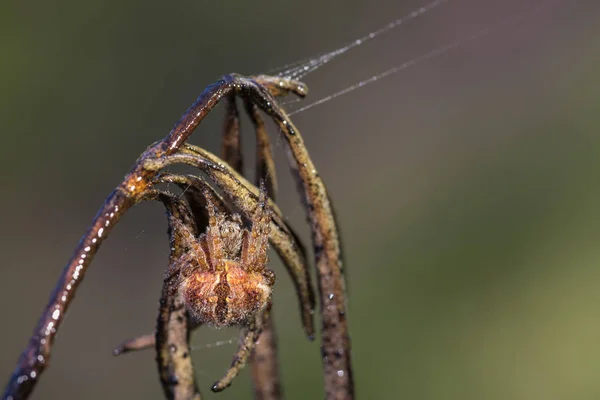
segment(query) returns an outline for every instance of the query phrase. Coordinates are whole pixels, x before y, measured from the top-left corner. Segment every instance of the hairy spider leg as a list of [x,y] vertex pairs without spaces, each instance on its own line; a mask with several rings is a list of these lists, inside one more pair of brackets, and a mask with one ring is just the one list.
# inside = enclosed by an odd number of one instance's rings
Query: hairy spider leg
[[255,271],[262,271],[267,262],[268,236],[270,232],[270,228],[271,212],[267,209],[266,200],[266,189],[263,181],[260,187],[258,205],[253,220],[252,228],[250,232],[245,234],[242,249],[242,253],[241,257],[243,263],[247,269]]
[[223,247],[220,228],[225,218],[223,214],[216,212],[215,206],[207,196],[206,199],[206,207],[208,214],[208,225],[205,237],[208,245],[209,252],[208,256],[212,271],[222,272],[225,269]]
[[219,392],[230,386],[233,380],[238,374],[240,370],[244,367],[254,348],[257,340],[259,339],[263,327],[269,318],[270,311],[272,303],[269,300],[267,307],[260,313],[254,319],[247,327],[242,328],[238,349],[229,369],[223,377],[212,386],[211,390],[214,392]]

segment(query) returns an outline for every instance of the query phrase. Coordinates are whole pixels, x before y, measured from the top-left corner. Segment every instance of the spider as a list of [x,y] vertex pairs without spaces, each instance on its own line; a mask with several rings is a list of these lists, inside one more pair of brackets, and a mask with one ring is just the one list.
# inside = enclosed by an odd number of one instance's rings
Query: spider
[[270,231],[270,212],[265,203],[265,191],[263,187],[260,192],[259,207],[253,219],[251,232],[243,228],[240,216],[235,213],[229,221],[224,215],[217,212],[208,192],[205,193],[209,222],[206,232],[196,241],[193,234],[184,226],[180,227],[184,232],[189,252],[176,261],[182,278],[180,291],[186,305],[195,322],[199,324],[207,324],[217,328],[235,325],[246,325],[257,331],[256,323],[270,306],[271,300],[271,289],[276,280],[274,272],[266,268],[268,243],[268,238]]
[[[186,204],[171,195],[158,192],[160,199],[169,208],[178,207],[177,212],[169,211],[169,222],[174,252],[165,282],[168,297],[163,301],[173,303],[178,302],[190,324],[190,330],[204,324],[217,328],[239,325],[243,326],[241,345],[230,368],[223,378],[213,385],[213,391],[219,391],[228,386],[248,359],[267,321],[271,307],[271,294],[275,279],[274,272],[266,268],[271,216],[271,212],[266,201],[266,187],[261,183],[257,210],[253,216],[251,230],[245,229],[239,213],[228,216],[226,205],[206,186],[202,192],[206,204],[207,230],[197,238],[197,228],[190,217],[192,213]],[[169,327],[165,324],[161,332],[141,336],[125,341],[113,351],[116,356],[130,351],[145,349],[156,345],[156,334],[167,336]],[[168,386],[178,381],[181,374],[166,371],[167,378],[164,384]],[[169,353],[177,353],[178,343],[169,343]],[[194,182],[188,176],[188,184],[198,188],[198,181]],[[182,391],[182,385],[170,391]],[[171,175],[168,180],[178,180]]]
[[[49,362],[53,341],[76,290],[99,247],[122,216],[135,204],[148,200],[160,200],[167,208],[171,253],[162,291],[155,335],[141,337],[125,343],[124,350],[155,346],[162,385],[168,398],[199,399],[189,352],[189,333],[197,324],[204,323],[219,326],[235,324],[243,327],[239,349],[229,371],[212,389],[218,391],[228,386],[246,360],[250,359],[257,398],[279,399],[275,336],[268,317],[271,305],[270,294],[275,276],[265,268],[267,239],[282,260],[296,287],[304,330],[309,338],[313,337],[314,299],[303,248],[283,217],[274,200],[276,190],[275,167],[261,112],[272,118],[286,142],[293,173],[297,179],[311,226],[320,302],[321,328],[321,349],[326,399],[352,399],[354,395],[349,337],[346,317],[345,290],[337,225],[326,188],[311,159],[298,130],[275,98],[292,93],[304,98],[308,90],[303,83],[289,78],[265,76],[245,77],[231,73],[205,89],[163,140],[156,142],[143,152],[123,180],[108,197],[80,241],[65,268],[6,387],[3,399],[27,399]],[[186,142],[203,118],[223,99],[227,102],[223,135],[223,159]],[[257,176],[265,181],[261,190],[243,178],[239,122],[236,99],[240,96],[255,129],[257,140]],[[176,175],[164,171],[173,164],[186,164],[197,168],[203,175]],[[156,188],[160,183],[173,183],[183,188],[186,200]],[[253,222],[247,234],[242,224],[243,219]],[[222,280],[224,270],[230,293]],[[247,279],[235,280],[235,274],[241,274]],[[223,194],[222,200],[215,188]]]

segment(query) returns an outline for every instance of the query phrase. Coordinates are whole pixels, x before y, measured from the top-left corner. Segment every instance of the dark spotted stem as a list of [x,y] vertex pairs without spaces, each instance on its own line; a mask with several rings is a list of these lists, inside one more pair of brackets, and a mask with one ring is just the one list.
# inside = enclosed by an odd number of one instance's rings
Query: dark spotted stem
[[166,138],[150,147],[142,154],[124,180],[108,197],[77,246],[72,257],[67,264],[37,324],[26,348],[20,356],[17,366],[5,388],[3,399],[8,400],[24,399],[29,396],[49,362],[53,342],[75,293],[97,251],[111,230],[127,210],[139,201],[147,190],[157,171],[144,169],[145,160],[160,158],[175,153],[188,138],[204,117],[213,109],[216,104],[234,88],[235,77],[227,76],[209,87],[204,91],[174,126]]
[[319,286],[320,306],[322,321],[321,335],[322,339],[321,347],[324,372],[326,399],[354,399],[354,387],[351,363],[351,347],[346,316],[346,300],[341,251],[337,224],[326,188],[309,155],[299,131],[293,124],[285,112],[278,106],[273,97],[264,87],[247,78],[241,84],[241,95],[249,99],[271,117],[279,127],[287,142],[293,171],[298,180],[311,224]]
[[[167,399],[172,400],[201,400],[201,395],[196,385],[189,341],[191,329],[191,322],[184,304],[178,293],[178,280],[179,270],[178,261],[185,253],[190,246],[190,240],[196,237],[198,228],[192,222],[194,218],[186,202],[182,201],[179,197],[168,193],[158,192],[157,199],[163,202],[167,211],[171,249],[168,272],[163,284],[162,294],[160,299],[155,338],[156,344],[157,361],[161,383]],[[183,227],[194,227],[196,230],[188,230]]]

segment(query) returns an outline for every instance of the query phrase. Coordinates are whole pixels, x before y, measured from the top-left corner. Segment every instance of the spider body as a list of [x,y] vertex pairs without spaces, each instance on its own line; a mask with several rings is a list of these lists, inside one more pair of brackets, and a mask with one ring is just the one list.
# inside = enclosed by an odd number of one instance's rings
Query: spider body
[[207,230],[190,249],[191,254],[182,256],[179,262],[182,272],[191,269],[186,264],[192,256],[194,268],[182,281],[180,292],[194,324],[205,324],[217,328],[238,325],[248,326],[254,321],[257,315],[263,313],[271,301],[272,287],[275,281],[274,273],[266,267],[267,258],[270,212],[265,206],[256,213],[251,231],[244,228],[240,217],[236,213],[229,219],[223,214],[216,213],[214,205],[208,200],[207,208],[211,214]]
[[198,271],[184,281],[182,288],[184,301],[194,322],[198,324],[206,324],[215,328],[237,325],[247,325],[257,313],[263,311],[271,299],[271,283],[261,274],[253,272],[248,273],[237,262],[228,261],[223,272],[219,273]]

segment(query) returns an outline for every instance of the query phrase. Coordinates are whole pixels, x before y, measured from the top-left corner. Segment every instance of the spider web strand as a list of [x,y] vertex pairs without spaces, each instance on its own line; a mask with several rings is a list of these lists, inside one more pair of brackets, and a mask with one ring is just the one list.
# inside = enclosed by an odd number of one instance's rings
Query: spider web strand
[[383,34],[388,32],[408,21],[413,19],[450,0],[435,0],[421,7],[402,17],[397,19],[370,33],[356,39],[344,46],[332,51],[319,55],[319,56],[298,61],[289,64],[270,72],[272,73],[282,68],[289,68],[276,75],[290,79],[299,79],[320,68],[334,59],[352,49],[368,42]]
[[520,22],[527,17],[539,12],[544,6],[540,6],[534,9],[503,20],[495,24],[482,29],[468,36],[464,37],[440,47],[434,49],[424,54],[377,74],[349,86],[341,90],[291,112],[287,113],[290,116],[306,111],[312,108],[358,89],[415,65],[434,58],[456,48],[458,48],[476,40],[489,35],[505,27],[516,24]]

